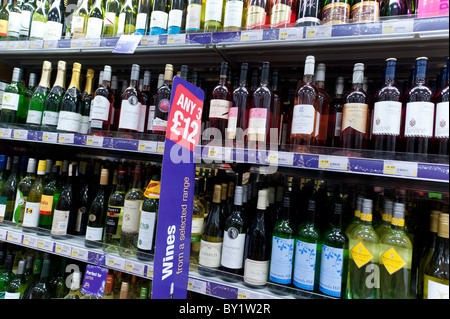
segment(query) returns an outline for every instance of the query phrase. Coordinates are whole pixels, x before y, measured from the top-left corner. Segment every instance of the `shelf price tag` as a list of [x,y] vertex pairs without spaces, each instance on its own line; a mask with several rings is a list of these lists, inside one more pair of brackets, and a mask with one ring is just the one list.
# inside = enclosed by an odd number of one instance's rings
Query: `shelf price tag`
[[71,253],[71,246],[61,243],[55,243],[55,253],[61,255],[65,256],[70,257]]
[[164,153],[165,145],[165,143],[163,142],[157,142],[157,147],[156,152],[159,153]]
[[14,130],[13,133],[13,138],[16,139],[27,139],[28,137],[28,132],[27,130],[17,129],[19,130]]
[[50,132],[43,132],[42,137],[42,141],[45,142],[52,143],[56,143],[58,140],[58,133]]
[[316,27],[306,27],[306,33],[305,38],[317,38],[315,39],[322,38],[327,38],[331,37],[332,27],[333,26],[318,26]]
[[36,248],[37,246],[37,238],[32,236],[27,235],[23,235],[23,237],[22,244],[29,247]]
[[53,49],[57,48],[58,42],[58,40],[45,40],[43,45],[44,49]]
[[37,241],[37,248],[40,249],[48,251],[53,251],[54,242],[52,241],[40,238]]
[[99,38],[97,39],[85,39],[83,42],[83,47],[100,47],[100,40]]
[[32,40],[29,45],[29,49],[42,49],[44,45],[44,40]]
[[334,156],[323,155],[319,155],[319,162],[318,167],[321,168],[325,169],[342,170],[346,171],[348,168],[348,158],[346,157]]
[[77,247],[72,247],[71,253],[71,257],[74,258],[82,260],[87,261],[88,257],[88,251],[84,249]]
[[147,36],[143,36],[140,43],[141,46],[154,46],[158,45],[159,39],[159,35],[149,35]]
[[206,287],[207,283],[205,281],[199,280],[193,278],[189,278],[188,287],[188,289],[194,292],[205,294],[206,292]]
[[8,231],[6,239],[9,243],[10,242],[18,244],[21,244],[22,242],[22,234],[11,231]]
[[167,40],[167,44],[170,45],[184,45],[186,41],[186,34],[170,34],[172,35],[168,35]]
[[138,151],[145,152],[153,153],[157,152],[158,144],[158,143],[153,141],[139,140],[138,149]]
[[106,254],[106,265],[109,267],[122,270],[125,268],[125,260],[121,258],[114,256],[108,254],[107,256]]
[[7,230],[3,229],[0,229],[0,241],[5,241],[6,239],[7,234]]
[[130,260],[126,260],[124,270],[130,273],[137,274],[135,275],[143,276],[144,274],[144,264]]
[[250,30],[246,31],[241,31],[241,36],[240,41],[242,42],[261,41],[263,38],[263,30]]
[[0,137],[11,138],[12,130],[13,129],[0,128]]
[[303,32],[304,28],[302,27],[295,27],[291,28],[286,28],[280,29],[279,34],[279,40],[298,40],[303,38]]
[[87,146],[102,147],[103,145],[103,139],[105,139],[101,136],[94,136],[88,135],[86,139],[86,144]]
[[73,144],[74,142],[74,134],[72,133],[60,133],[58,136],[58,143],[65,144]]
[[412,19],[404,19],[406,20],[388,21],[383,21],[382,28],[382,34],[395,34],[412,32],[413,30],[414,24],[414,20]]
[[147,265],[147,269],[146,274],[147,277],[152,279],[153,278],[153,274],[154,266],[152,265]]
[[208,147],[208,152],[207,157],[210,159],[220,160],[221,162],[223,155],[223,149],[222,147],[218,147],[210,146],[212,147]]
[[407,162],[393,161],[387,160],[385,161],[384,162],[384,166],[383,173],[389,175],[397,175],[411,177],[417,177],[418,165],[418,163],[411,162]]

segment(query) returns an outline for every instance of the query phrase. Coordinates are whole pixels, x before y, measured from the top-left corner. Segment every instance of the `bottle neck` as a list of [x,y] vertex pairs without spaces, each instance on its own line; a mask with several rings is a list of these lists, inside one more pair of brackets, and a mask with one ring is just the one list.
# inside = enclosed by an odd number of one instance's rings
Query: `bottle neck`
[[61,87],[61,88],[65,89],[65,83],[66,73],[66,69],[58,69],[56,78],[54,83],[54,87],[57,86]]
[[73,70],[72,74],[72,78],[70,83],[69,88],[73,88],[74,87],[80,90],[80,71],[78,70]]
[[353,89],[360,89],[363,87],[364,77],[364,72],[362,71],[355,71],[353,74],[352,85]]
[[247,79],[248,69],[241,69],[240,78],[239,83],[240,87],[246,87],[247,83]]
[[88,76],[86,79],[85,92],[89,94],[90,95],[92,95],[93,91],[93,78],[92,76]]
[[385,84],[386,86],[390,86],[394,84],[395,82],[395,77],[396,67],[394,66],[388,66],[387,68],[386,66],[385,77]]
[[415,73],[414,82],[416,85],[421,85],[425,84],[426,78],[427,69],[427,65],[423,65],[416,65],[415,69]]
[[260,86],[267,86],[269,82],[269,69],[267,68],[263,68],[262,70],[261,77]]
[[303,82],[308,84],[311,83],[312,83],[313,79],[313,75],[311,74],[304,74],[303,78]]
[[50,82],[51,70],[49,69],[43,69],[40,81],[39,86],[47,88],[50,88]]

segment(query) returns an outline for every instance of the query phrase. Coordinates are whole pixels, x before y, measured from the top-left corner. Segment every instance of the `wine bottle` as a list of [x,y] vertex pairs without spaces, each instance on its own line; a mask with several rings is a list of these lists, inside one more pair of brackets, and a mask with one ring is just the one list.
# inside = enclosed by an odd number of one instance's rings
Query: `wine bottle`
[[29,36],[32,18],[33,14],[37,7],[36,2],[35,0],[29,0],[24,3],[22,7],[21,18],[21,28],[19,34],[19,38],[24,40],[28,38]]
[[335,297],[342,298],[345,296],[348,271],[348,256],[349,240],[342,227],[342,218],[343,208],[341,203],[333,203],[332,213],[333,213],[329,229],[323,234],[322,245],[322,251],[320,268],[319,289],[322,293]]
[[315,58],[312,56],[308,56],[305,61],[303,82],[297,89],[295,97],[295,105],[292,112],[291,121],[291,127],[290,142],[294,149],[299,150],[308,151],[308,148],[314,144],[315,128],[319,98],[317,89],[313,83],[313,79],[315,62]]
[[136,20],[136,32],[140,34],[145,35],[148,33],[151,8],[152,4],[152,0],[139,0],[138,3],[138,8]]
[[153,3],[150,21],[150,25],[149,34],[152,35],[156,35],[165,34],[167,31],[167,26],[170,8],[170,0],[154,0]]
[[7,156],[2,154],[1,156],[0,154],[0,191],[6,181],[7,178],[6,173],[7,173],[6,170],[7,160],[8,162]]
[[390,199],[384,198],[381,214],[382,221],[380,225],[378,225],[375,229],[381,239],[385,233],[391,229],[392,218],[393,210],[393,203]]
[[18,115],[20,113],[20,109],[24,107],[24,90],[20,82],[20,68],[14,68],[13,71],[12,80],[10,84],[6,86],[3,95],[2,106],[1,111],[0,122],[7,127],[11,125],[19,122]]
[[[71,34],[71,39],[82,39],[86,37],[87,26],[88,22],[90,1],[88,0],[83,0],[79,6],[75,11],[73,15],[70,27],[70,32],[68,29],[65,34]],[[66,26],[69,28],[69,25]]]
[[63,0],[55,0],[49,10],[47,20],[45,24],[45,32],[43,38],[45,40],[57,40],[61,39],[63,32],[63,28],[65,23],[64,12],[65,8]]
[[88,224],[90,206],[93,199],[96,194],[96,190],[94,188],[95,184],[100,182],[96,178],[92,178],[93,169],[91,164],[84,162],[80,166],[80,177],[78,181],[77,185],[73,190],[77,192],[73,197],[76,198],[75,207],[74,211],[77,213],[72,217],[75,222],[73,231],[75,235],[79,235],[84,236],[86,233],[87,224]]
[[365,147],[368,134],[368,121],[370,113],[369,110],[369,100],[366,93],[362,88],[364,76],[364,64],[360,63],[356,63],[353,70],[352,89],[344,98],[344,104],[342,114],[342,118],[340,142],[342,148],[358,149],[362,149]]
[[85,89],[81,96],[81,100],[79,112],[81,116],[80,123],[80,127],[78,133],[86,135],[89,130],[89,122],[92,99],[93,91],[93,87],[94,69],[87,69]]
[[245,24],[245,19],[247,16],[247,6],[246,8],[243,0],[227,0],[225,4],[224,25],[224,31],[239,31]]
[[378,273],[379,245],[380,238],[372,226],[372,211],[373,203],[371,199],[363,199],[361,215],[361,222],[352,232],[349,239],[349,284],[348,289],[350,298],[355,299],[377,299],[379,296],[379,277]]
[[239,83],[239,87],[233,91],[233,97],[232,106],[229,108],[228,121],[226,132],[226,139],[232,141],[236,140],[235,143],[239,143],[243,147],[242,143],[244,140],[244,132],[247,128],[248,122],[248,112],[250,107],[250,103],[251,99],[249,90],[247,86],[248,63],[241,63],[241,69]]
[[45,179],[46,169],[46,160],[39,160],[38,164],[37,173],[37,178],[33,183],[26,200],[24,217],[23,220],[23,227],[24,231],[29,230],[33,230],[37,227],[39,223],[40,209],[41,199],[43,191]]
[[411,275],[412,266],[413,246],[411,241],[405,231],[405,204],[401,203],[395,203],[392,218],[392,228],[382,235],[380,242],[380,284],[381,282],[380,297],[383,299],[408,299],[410,295]]
[[213,137],[212,143],[220,146],[222,145],[222,141],[225,135],[225,130],[227,126],[228,120],[229,109],[232,103],[231,91],[227,85],[228,62],[222,62],[220,70],[219,82],[217,86],[212,91],[209,109],[209,128],[215,130],[210,133]]
[[188,3],[186,11],[186,32],[189,33],[198,32],[204,28],[205,14],[205,6],[202,0],[188,0]]
[[44,0],[39,2],[38,5],[32,16],[30,31],[30,40],[42,40],[44,37],[46,29],[46,24],[48,15],[49,7],[49,0]]
[[77,166],[73,164],[69,164],[67,179],[62,191],[55,206],[51,230],[50,232],[53,238],[54,237],[60,240],[60,236],[65,236],[68,232],[69,227],[69,223],[75,213],[76,214],[75,208],[74,197],[74,180],[77,173]]
[[330,25],[345,24],[349,23],[350,15],[350,7],[351,1],[347,0],[326,0],[323,2],[322,15],[322,25]]
[[25,210],[25,206],[27,199],[29,193],[31,189],[36,178],[36,168],[37,160],[34,158],[29,158],[26,171],[26,176],[21,179],[17,186],[17,190],[15,199],[13,220],[12,221],[16,223],[22,223],[24,218]]
[[322,4],[320,0],[300,0],[299,3],[297,18],[295,25],[296,27],[303,26],[316,26],[320,24]]
[[330,101],[329,96],[325,89],[325,72],[326,68],[325,64],[321,63],[317,65],[317,70],[315,80],[315,85],[317,89],[318,93],[319,102],[316,116],[315,133],[315,139],[314,141],[316,146],[326,146],[327,131],[328,125],[328,118],[330,110]]
[[115,37],[117,34],[119,16],[121,9],[122,4],[120,0],[107,0],[105,6],[103,26],[102,33],[102,37]]
[[[35,258],[34,263],[34,265],[32,261],[32,272],[28,277],[28,286],[25,291],[22,297],[22,299],[30,299],[30,295],[32,290],[34,287],[39,281],[42,268],[43,259],[39,256]],[[28,264],[27,267],[28,269]]]
[[246,29],[261,29],[265,25],[270,24],[269,13],[269,0],[248,0],[247,12],[246,25],[245,24]]
[[258,148],[261,144],[265,150],[265,145],[269,143],[274,144],[278,144],[278,139],[272,141],[270,132],[273,127],[271,127],[271,119],[274,112],[273,95],[272,91],[269,85],[269,78],[270,62],[263,62],[261,74],[260,86],[253,92],[251,102],[251,108],[249,109],[248,132],[248,140],[250,148]]
[[191,233],[191,245],[190,262],[193,264],[198,265],[201,239],[205,217],[205,212],[207,208],[201,197],[201,191],[204,186],[204,179],[196,178],[195,182],[194,191],[194,198],[193,215]]
[[382,151],[395,152],[397,139],[400,134],[401,118],[402,112],[401,93],[395,84],[395,76],[397,59],[393,58],[388,58],[386,62],[385,74],[383,87],[379,90],[375,96],[375,102],[373,112],[372,135],[375,142],[374,149],[378,151]]
[[118,247],[120,244],[121,231],[125,196],[126,196],[125,181],[126,171],[119,171],[116,190],[111,195],[108,201],[108,205],[106,217],[106,223],[103,241],[107,246],[103,249],[107,252],[118,252]]
[[12,9],[14,6],[14,0],[10,0],[5,4],[0,11],[0,38],[6,38],[7,36],[9,18],[9,14]]
[[186,10],[187,2],[186,0],[171,0],[170,10],[169,12],[168,19],[167,34],[179,34],[185,30],[186,18],[186,13],[185,15]]
[[70,290],[69,293],[62,299],[80,299],[81,297],[81,272],[77,271],[74,271],[72,275],[72,278],[70,286]]
[[272,0],[271,3],[270,18],[270,22],[271,28],[284,28],[288,27],[290,23],[295,23],[297,15],[298,9],[298,1],[292,0]]
[[441,155],[449,155],[448,143],[449,137],[449,59],[447,59],[447,65],[445,73],[443,77],[445,80],[444,84],[440,91],[437,93],[435,98],[436,102],[436,108],[435,125],[434,138],[438,140],[439,146],[438,153]]
[[398,0],[381,0],[380,3],[380,16],[398,16],[407,14],[407,5],[406,1]]
[[[280,285],[290,285],[292,282],[293,268],[295,237],[294,231],[290,221],[291,202],[293,178],[289,176],[285,186],[285,191],[283,196],[279,219],[275,223],[274,229],[272,233],[272,249],[270,269],[269,277],[270,281]],[[283,289],[279,286],[269,286],[278,293],[283,293]]]
[[18,266],[16,276],[10,283],[6,289],[4,299],[21,299],[28,285],[28,281],[27,283],[24,273],[25,273],[26,260],[20,260],[18,264]]
[[356,0],[352,2],[351,13],[351,17],[352,23],[363,23],[374,22],[378,21],[380,14],[380,0]]
[[21,17],[22,7],[24,0],[17,0],[16,5],[15,5],[10,9],[7,33],[7,38],[13,40],[17,40],[19,37],[19,35],[21,27]]
[[103,74],[102,83],[97,89],[94,94],[92,101],[90,117],[90,129],[89,134],[94,135],[102,135],[109,134],[110,127],[111,123],[111,119],[113,115],[114,109],[114,95],[112,89],[110,88],[111,78],[111,66],[105,65]]
[[72,78],[69,87],[62,98],[61,103],[61,108],[59,113],[58,120],[57,130],[61,132],[77,133],[80,131],[81,121],[80,106],[82,99],[80,89],[80,82],[81,64],[75,62],[73,65]]
[[44,61],[42,70],[41,79],[39,85],[35,90],[31,98],[28,110],[26,123],[32,128],[37,128],[41,125],[42,115],[47,96],[50,90],[50,79],[52,68],[52,64],[48,61]]
[[41,129],[47,131],[55,131],[57,127],[59,116],[59,112],[61,107],[62,99],[65,93],[66,61],[58,61],[58,66],[57,75],[54,84],[47,97],[44,106],[42,118]]
[[139,131],[139,126],[141,115],[145,117],[144,110],[142,103],[142,94],[138,88],[139,74],[140,68],[138,64],[133,64],[130,79],[130,84],[128,88],[123,92],[122,97],[122,101],[120,113],[119,126],[118,128],[119,132],[125,132],[129,135],[132,135],[133,132],[136,133]]
[[[222,250],[221,261],[221,270],[231,274],[243,276],[243,264],[245,244],[247,229],[243,213],[242,201],[243,199],[243,190],[242,186],[236,186],[234,193],[234,205],[231,213],[225,221],[224,225]],[[224,275],[222,277],[226,280],[237,280],[236,276]]]
[[423,299],[442,299],[447,298],[449,287],[449,273],[448,269],[449,261],[449,213],[440,213],[438,221],[438,231],[436,241],[436,248],[429,262],[425,267],[424,276],[424,280]]
[[0,275],[0,299],[4,299],[6,290],[11,282],[16,276],[13,272],[13,268],[15,256],[14,254],[7,254],[5,265],[3,271]]
[[164,77],[164,81],[162,86],[158,87],[157,92],[155,96],[155,114],[153,122],[152,133],[157,135],[157,141],[164,141],[166,133],[167,126],[167,122],[170,109],[171,87],[171,83],[173,76],[173,66],[170,64],[166,64],[165,69]]
[[137,164],[135,167],[134,176],[132,187],[127,193],[125,197],[120,243],[119,254],[124,257],[131,257],[136,256],[139,221],[139,217],[144,199],[144,195],[141,189],[141,165]]
[[293,282],[296,287],[306,290],[311,291],[317,290],[319,282],[319,278],[320,270],[319,270],[321,251],[320,234],[319,230],[315,224],[316,204],[315,200],[311,199],[308,202],[306,221],[300,225],[296,233],[295,256],[293,275]]
[[150,260],[151,258],[150,254],[154,254],[156,234],[156,226],[158,215],[159,204],[160,188],[160,178],[159,174],[154,174],[151,179],[144,193],[145,198],[142,204],[142,209],[140,213],[139,230],[137,245],[138,250],[137,254],[137,258],[141,260]]
[[223,27],[224,6],[225,0],[206,0],[205,7],[205,18],[204,29],[210,32],[213,31],[217,31]]
[[19,160],[19,156],[14,156],[12,162],[10,175],[8,177],[3,186],[0,190],[0,222],[3,222],[3,220],[11,221],[13,217],[15,203],[15,199],[18,180]]
[[244,265],[244,284],[253,288],[263,288],[267,283],[269,276],[270,250],[270,246],[271,232],[269,228],[269,217],[266,212],[267,204],[267,190],[259,190],[258,193],[257,208],[255,216],[250,225],[248,234],[249,234],[246,244],[246,253]]
[[95,1],[89,13],[89,16],[87,22],[86,38],[91,39],[97,39],[101,37],[102,33],[104,17],[104,13],[103,0],[95,0]]
[[120,12],[118,21],[117,36],[132,34],[135,32],[136,28],[137,6],[134,0],[126,0],[123,5]]
[[199,265],[198,270],[200,274],[207,276],[211,276],[215,275],[214,269],[220,268],[223,239],[223,220],[221,216],[221,205],[222,207],[221,198],[222,187],[219,183],[214,186],[214,191],[212,203],[206,220],[203,229],[202,237],[200,242]]
[[336,79],[335,94],[330,104],[330,110],[328,119],[327,138],[327,143],[326,143],[328,147],[335,147],[339,146],[340,135],[341,129],[341,124],[343,103],[344,91],[344,77],[339,77]]
[[62,184],[60,180],[60,167],[55,164],[52,168],[51,178],[49,182],[43,187],[40,206],[38,227],[44,229],[50,230],[53,219],[53,215],[56,204],[62,191]]
[[113,293],[114,281],[114,275],[112,274],[108,274],[106,279],[105,288],[105,289],[102,300],[103,299],[114,299]]
[[42,264],[42,268],[39,281],[36,284],[31,290],[30,292],[29,299],[49,299],[50,295],[50,287],[49,282],[50,270],[50,266],[51,262],[50,259],[44,259]]

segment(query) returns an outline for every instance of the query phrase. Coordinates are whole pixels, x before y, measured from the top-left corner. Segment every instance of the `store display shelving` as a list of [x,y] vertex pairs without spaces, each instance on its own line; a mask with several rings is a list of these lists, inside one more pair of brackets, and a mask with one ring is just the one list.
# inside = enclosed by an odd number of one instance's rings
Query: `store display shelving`
[[[111,52],[120,38],[43,41],[0,41],[0,58],[4,63],[39,70],[43,59],[54,61],[63,57],[67,62],[76,61],[100,69],[106,63],[110,63],[117,69],[128,67],[132,62],[147,67],[159,67],[166,63],[191,64],[197,67],[217,64],[224,59],[237,69],[240,62],[258,63],[269,59],[274,66],[288,68],[297,74],[297,67],[307,54],[314,53],[318,59],[336,66],[349,66],[357,59],[376,65],[390,54],[400,58],[399,65],[410,65],[414,58],[421,55],[430,57],[430,68],[437,71],[439,61],[434,61],[433,57],[441,59],[448,56],[449,16],[430,18],[385,19],[381,22],[327,26],[174,35],[144,36],[133,55],[115,54]],[[300,153],[287,150],[252,150],[212,146],[198,146],[194,151],[194,158],[203,165],[213,165],[217,163],[239,163],[261,166],[275,165],[292,170],[304,170],[330,173],[351,174],[362,179],[366,176],[378,176],[405,183],[426,181],[438,189],[447,188],[449,181],[449,156],[436,156],[405,158],[402,153],[395,156],[378,152],[363,152],[358,156],[337,155],[331,149],[317,148],[311,153]],[[164,143],[145,139],[132,139],[37,131],[24,128],[0,128],[0,143],[9,146],[19,144],[36,148],[42,146],[50,148],[54,151],[67,146],[81,153],[91,150],[93,155],[114,152],[124,158],[132,157],[149,158],[160,161],[164,152]],[[74,237],[59,239],[27,232],[13,223],[5,223],[0,229],[0,240],[95,264],[101,260],[100,265],[146,278],[153,278],[153,263],[140,261],[134,258],[124,258],[115,253],[106,253],[100,248],[85,248],[83,238]],[[256,290],[247,287],[239,282],[231,283],[218,277],[206,277],[199,274],[193,265],[189,274],[188,290],[215,297],[231,299],[293,298],[293,294],[283,295],[274,293],[267,288]],[[305,298],[322,298],[325,296],[309,293]],[[330,76],[335,72],[330,68]]]

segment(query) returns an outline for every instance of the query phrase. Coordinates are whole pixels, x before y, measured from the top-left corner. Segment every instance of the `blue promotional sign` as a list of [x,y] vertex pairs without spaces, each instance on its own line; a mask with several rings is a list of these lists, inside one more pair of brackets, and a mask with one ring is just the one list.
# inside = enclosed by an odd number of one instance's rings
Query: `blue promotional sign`
[[154,265],[152,299],[185,299],[187,295],[187,289],[189,269],[191,228],[195,179],[195,164],[193,158],[193,149],[199,142],[204,95],[203,90],[176,76],[173,82],[169,117],[168,119],[161,179],[161,185]]

